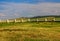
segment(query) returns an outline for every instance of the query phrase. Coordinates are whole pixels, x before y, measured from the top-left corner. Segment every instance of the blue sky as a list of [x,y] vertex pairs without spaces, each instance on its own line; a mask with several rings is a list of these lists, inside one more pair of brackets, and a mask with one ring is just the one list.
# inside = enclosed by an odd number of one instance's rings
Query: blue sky
[[19,3],[17,2],[22,3],[26,2],[29,3],[33,3],[44,2],[58,2],[56,3],[60,2],[60,0],[0,0],[0,2],[14,2]]
[[9,18],[7,19],[11,18],[24,17],[38,16],[41,15],[39,16],[44,15],[60,15],[60,0],[0,0],[0,19],[5,19]]

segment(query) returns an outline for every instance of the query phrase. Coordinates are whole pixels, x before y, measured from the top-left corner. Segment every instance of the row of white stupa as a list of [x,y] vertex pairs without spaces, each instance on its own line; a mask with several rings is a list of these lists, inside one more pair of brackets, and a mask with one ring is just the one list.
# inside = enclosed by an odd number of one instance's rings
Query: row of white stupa
[[[25,22],[29,21],[30,23],[31,19],[27,19],[27,21],[26,21],[23,19],[19,20],[15,19],[12,21],[8,19],[6,20],[0,20],[0,22]],[[40,21],[42,21],[37,18],[35,21],[38,21],[36,22]],[[46,19],[45,17],[44,21],[48,21],[47,17]],[[55,21],[55,18],[54,18],[50,21]],[[34,20],[33,19],[33,21],[34,21]]]

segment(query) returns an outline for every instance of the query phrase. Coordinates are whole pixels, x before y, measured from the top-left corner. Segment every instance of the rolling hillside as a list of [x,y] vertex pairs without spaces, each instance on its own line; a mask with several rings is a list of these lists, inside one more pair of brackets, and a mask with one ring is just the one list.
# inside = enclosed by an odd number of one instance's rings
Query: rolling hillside
[[[11,23],[3,22],[3,23],[2,22],[0,23],[0,41],[60,41],[60,22],[58,21],[56,22],[55,21],[49,22],[48,21],[38,21],[37,23],[35,20],[36,20],[37,18],[35,18],[35,17],[33,18],[33,17],[30,17],[31,20],[34,20],[29,22],[27,21],[27,22],[10,22]],[[16,18],[17,20],[23,19],[26,20],[30,18],[25,18],[24,16],[23,18]],[[38,19],[42,20],[45,19],[45,17],[40,18],[39,16]],[[46,17],[47,18],[49,19],[49,18],[54,18],[50,16],[50,17]],[[9,20],[14,20],[14,19],[9,19]],[[60,19],[60,17],[58,19]],[[56,17],[57,18],[57,17]],[[33,22],[34,21],[34,22]]]

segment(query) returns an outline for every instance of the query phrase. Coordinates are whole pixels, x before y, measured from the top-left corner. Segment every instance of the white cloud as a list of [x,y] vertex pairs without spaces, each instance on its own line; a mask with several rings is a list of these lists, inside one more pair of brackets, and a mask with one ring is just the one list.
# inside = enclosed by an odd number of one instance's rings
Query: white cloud
[[21,3],[6,3],[6,5],[0,5],[5,8],[7,9],[2,10],[2,13],[7,15],[7,17],[15,17],[13,16],[17,17],[28,16],[30,16],[43,15],[60,15],[60,3],[43,3],[33,4]]

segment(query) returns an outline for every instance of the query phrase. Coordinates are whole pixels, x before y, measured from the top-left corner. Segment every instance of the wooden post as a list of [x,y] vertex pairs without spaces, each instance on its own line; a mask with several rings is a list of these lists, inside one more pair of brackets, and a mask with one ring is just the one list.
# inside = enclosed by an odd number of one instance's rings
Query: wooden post
[[47,21],[47,18],[45,18],[45,21]]

